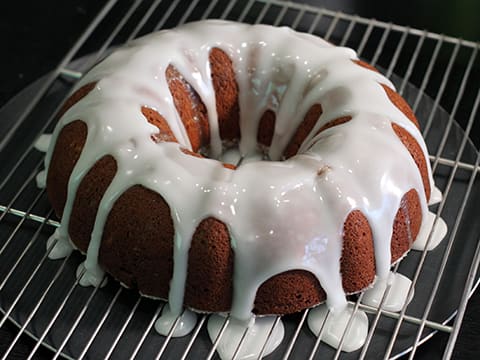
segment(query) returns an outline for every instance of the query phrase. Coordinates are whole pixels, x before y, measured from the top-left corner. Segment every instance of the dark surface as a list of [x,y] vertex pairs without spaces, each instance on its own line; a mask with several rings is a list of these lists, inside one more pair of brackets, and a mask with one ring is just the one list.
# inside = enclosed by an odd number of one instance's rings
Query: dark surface
[[[66,1],[54,0],[47,2],[26,1],[2,2],[0,6],[0,37],[3,48],[0,67],[0,106],[30,83],[56,66],[98,11],[104,2],[80,0],[76,1]],[[405,1],[393,3],[377,1],[369,2],[370,7],[365,7],[364,2],[347,1],[341,2],[327,1],[314,2],[332,9],[401,24],[462,37],[476,41],[480,40],[480,26],[475,18],[480,12],[480,1],[457,1],[455,7],[444,1],[423,1],[409,2]],[[454,354],[455,359],[480,359],[480,350],[477,344],[480,337],[480,297],[477,292],[472,298],[468,306]],[[425,359],[440,358],[446,343],[447,335],[441,334],[436,336],[417,352],[416,358]],[[10,345],[17,332],[13,324],[6,324],[0,330],[0,355]],[[12,353],[11,359],[24,359],[35,343],[23,336]],[[34,357],[40,359],[50,358],[50,352],[41,348]],[[87,43],[80,54],[89,53],[96,45],[92,43]],[[106,33],[113,24],[101,24]],[[123,4],[131,4],[128,0]],[[428,6],[434,3],[433,7]]]

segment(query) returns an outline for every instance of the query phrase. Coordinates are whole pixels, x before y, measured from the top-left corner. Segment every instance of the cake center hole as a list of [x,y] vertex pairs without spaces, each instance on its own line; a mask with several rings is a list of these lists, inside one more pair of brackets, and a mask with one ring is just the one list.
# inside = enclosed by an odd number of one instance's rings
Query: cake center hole
[[262,150],[258,148],[254,151],[249,152],[248,154],[242,155],[237,145],[235,145],[225,150],[222,154],[220,160],[224,163],[232,164],[238,167],[245,164],[253,162],[270,161],[267,154],[265,154]]

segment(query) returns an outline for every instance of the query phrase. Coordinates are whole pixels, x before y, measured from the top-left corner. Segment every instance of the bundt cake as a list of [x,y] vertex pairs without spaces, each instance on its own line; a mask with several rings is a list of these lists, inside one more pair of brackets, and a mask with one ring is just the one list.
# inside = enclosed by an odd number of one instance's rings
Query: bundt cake
[[359,60],[354,50],[334,46],[320,38],[285,28],[218,21],[202,21],[148,35],[115,51],[83,77],[61,110],[46,158],[48,198],[61,221],[57,240],[70,242],[86,255],[84,280],[97,285],[105,271],[129,288],[136,288],[142,295],[169,300],[171,310],[178,312],[184,307],[203,312],[228,312],[240,320],[255,314],[288,314],[325,302],[334,309],[346,305],[346,294],[358,293],[389,273],[390,266],[408,252],[420,229],[433,183],[426,147],[413,112],[388,79],[371,66]]

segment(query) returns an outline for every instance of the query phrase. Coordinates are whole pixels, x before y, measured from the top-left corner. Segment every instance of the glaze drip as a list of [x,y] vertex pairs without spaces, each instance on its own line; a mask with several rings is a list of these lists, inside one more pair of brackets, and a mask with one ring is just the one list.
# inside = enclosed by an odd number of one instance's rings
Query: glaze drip
[[[64,114],[53,133],[53,144],[64,126],[80,118],[89,127],[86,143],[70,177],[66,203],[59,232],[60,237],[67,238],[72,207],[79,184],[90,168],[105,155],[113,156],[117,164],[117,172],[100,203],[85,262],[85,279],[102,279],[103,272],[98,263],[98,254],[104,226],[111,208],[120,195],[134,185],[141,185],[160,194],[170,206],[175,232],[173,277],[170,284],[169,303],[171,312],[178,315],[182,310],[190,242],[195,229],[203,219],[212,216],[228,225],[234,255],[234,265],[232,317],[244,320],[250,318],[256,293],[261,284],[273,276],[294,269],[308,270],[316,276],[327,295],[327,306],[338,312],[346,306],[340,271],[343,223],[352,210],[361,210],[370,223],[374,239],[377,275],[384,278],[389,273],[392,225],[403,195],[413,188],[420,196],[423,215],[427,213],[427,202],[420,174],[411,156],[392,129],[392,121],[407,130],[417,141],[428,160],[425,144],[418,129],[389,99],[380,84],[393,88],[392,84],[380,74],[352,63],[358,59],[353,50],[334,46],[314,36],[297,33],[289,29],[258,25],[253,26],[222,21],[208,21],[188,24],[174,30],[162,31],[137,40],[118,50],[84,76],[75,89],[94,82],[94,89]],[[240,122],[239,157],[246,159],[236,170],[225,168],[217,159],[223,155],[208,56],[213,48],[220,48],[231,58],[239,89]],[[207,109],[210,132],[210,151],[213,159],[199,158],[183,153],[180,148],[192,148],[168,87],[165,72],[172,64],[197,93]],[[321,104],[323,112],[296,156],[282,162],[283,152],[309,109],[316,104]],[[249,156],[258,156],[257,134],[260,118],[267,109],[276,115],[275,131],[268,152],[271,161],[248,162]],[[143,106],[153,109],[166,119],[178,143],[150,141],[158,129],[146,121],[141,112]],[[335,118],[349,116],[352,120],[317,133],[323,126]],[[48,170],[53,150],[51,145],[45,161]],[[431,170],[427,165],[429,178],[433,188]]]

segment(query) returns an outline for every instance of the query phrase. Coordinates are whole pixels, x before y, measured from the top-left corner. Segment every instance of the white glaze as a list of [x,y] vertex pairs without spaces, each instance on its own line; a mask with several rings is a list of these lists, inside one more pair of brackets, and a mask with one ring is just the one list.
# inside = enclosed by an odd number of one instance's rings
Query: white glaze
[[85,287],[90,286],[99,287],[101,288],[106,286],[108,282],[108,278],[102,274],[102,276],[96,275],[98,274],[93,274],[86,269],[84,261],[78,265],[76,272],[76,277],[80,285]]
[[410,298],[408,298],[408,294],[412,282],[409,278],[399,273],[392,273],[385,279],[378,279],[375,283],[373,287],[365,291],[361,303],[378,308],[386,290],[388,285],[390,286],[388,294],[382,304],[382,309],[384,310],[396,312],[400,311],[403,307],[405,303],[409,303],[413,296],[413,291]]
[[70,242],[68,237],[61,237],[57,228],[52,235],[51,235],[47,241],[46,248],[48,252],[48,258],[54,260],[66,257],[71,254],[74,248]]
[[355,351],[362,347],[365,342],[368,332],[368,318],[365,312],[359,309],[353,314],[354,307],[350,304],[343,310],[338,312],[329,312],[328,307],[322,304],[309,312],[307,320],[310,329],[317,337],[321,332],[321,340],[337,350],[343,337],[344,337],[341,349],[343,351],[350,352]]
[[242,157],[238,148],[233,147],[231,148],[226,150],[222,155],[220,159],[222,162],[231,164],[236,165],[239,163]]
[[[272,330],[276,317],[257,317],[249,321],[241,321],[231,318],[224,332],[221,337],[216,350],[222,360],[232,359],[240,343],[245,331],[247,331],[245,337],[236,357],[237,360],[242,360],[257,359],[264,345],[268,338],[263,356],[266,356],[274,351],[282,341],[284,336],[284,327],[283,323],[280,319]],[[214,314],[209,317],[207,328],[211,341],[215,341],[226,319],[220,315]]]
[[35,178],[37,187],[41,189],[45,188],[46,186],[46,172],[44,169],[37,174]]
[[160,317],[156,321],[154,326],[156,331],[160,334],[166,336],[168,335],[177,320],[178,316],[180,318],[172,334],[173,337],[182,337],[188,334],[192,331],[195,326],[197,321],[197,317],[196,313],[186,309],[179,315],[172,313],[170,309],[167,303],[163,308]]
[[[436,248],[441,242],[445,236],[447,232],[447,226],[444,220],[439,217],[436,220],[436,214],[432,212],[428,212],[427,216],[424,216],[423,222],[416,240],[413,244],[412,249],[421,251],[426,250],[430,251]],[[429,241],[428,245],[426,248],[427,241]]]
[[[52,136],[51,134],[43,134],[39,136],[39,138],[35,141],[34,146],[34,148],[41,152],[47,152],[48,149],[50,145]],[[46,187],[46,170],[44,170],[39,172],[36,176],[36,183],[37,187],[42,189]]]
[[[140,184],[162,195],[170,206],[175,229],[174,268],[168,300],[173,314],[182,312],[190,240],[197,226],[205,217],[214,216],[229,225],[235,257],[232,316],[244,320],[250,318],[257,287],[272,276],[293,269],[309,270],[318,278],[327,295],[328,306],[339,311],[347,305],[340,275],[343,223],[351,210],[360,209],[369,221],[374,238],[377,276],[386,277],[390,268],[390,242],[393,221],[403,195],[412,188],[419,194],[423,214],[428,211],[420,174],[412,158],[392,129],[391,122],[395,122],[410,132],[420,145],[427,160],[426,148],[419,130],[389,100],[379,83],[394,87],[384,76],[352,63],[358,57],[353,50],[334,46],[314,36],[297,33],[287,28],[275,28],[263,25],[252,26],[220,21],[187,24],[174,30],[158,32],[137,40],[115,52],[86,75],[75,88],[97,81],[95,88],[63,115],[53,134],[53,144],[64,125],[81,118],[89,127],[86,143],[69,180],[67,199],[59,233],[66,238],[73,203],[78,186],[89,169],[104,155],[109,154],[116,159],[118,171],[100,203],[85,262],[87,282],[96,283],[104,276],[98,262],[98,253],[107,216],[117,198],[132,185]],[[284,148],[311,106],[321,102],[323,113],[298,155],[286,161],[245,162],[235,171],[225,168],[217,160],[201,159],[184,154],[176,143],[153,143],[149,136],[159,130],[147,122],[140,111],[142,106],[151,107],[168,119],[171,129],[182,146],[191,147],[167,86],[165,71],[172,63],[197,92],[208,110],[211,134],[210,157],[219,158],[221,149],[208,56],[213,47],[222,48],[232,59],[239,89],[241,139],[238,147],[245,158],[257,153],[256,134],[260,117],[268,108],[276,113],[276,129],[269,152],[269,159],[281,160]],[[349,115],[351,121],[314,135],[321,126],[336,118]],[[53,149],[51,145],[45,161],[48,169]],[[433,189],[431,171],[428,166],[429,179]]]
[[442,192],[440,190],[437,186],[433,186],[428,204],[429,205],[434,205],[441,202],[443,198]]
[[47,152],[48,149],[51,142],[52,135],[50,134],[43,134],[39,136],[39,138],[35,141],[34,146],[34,148],[41,152]]

